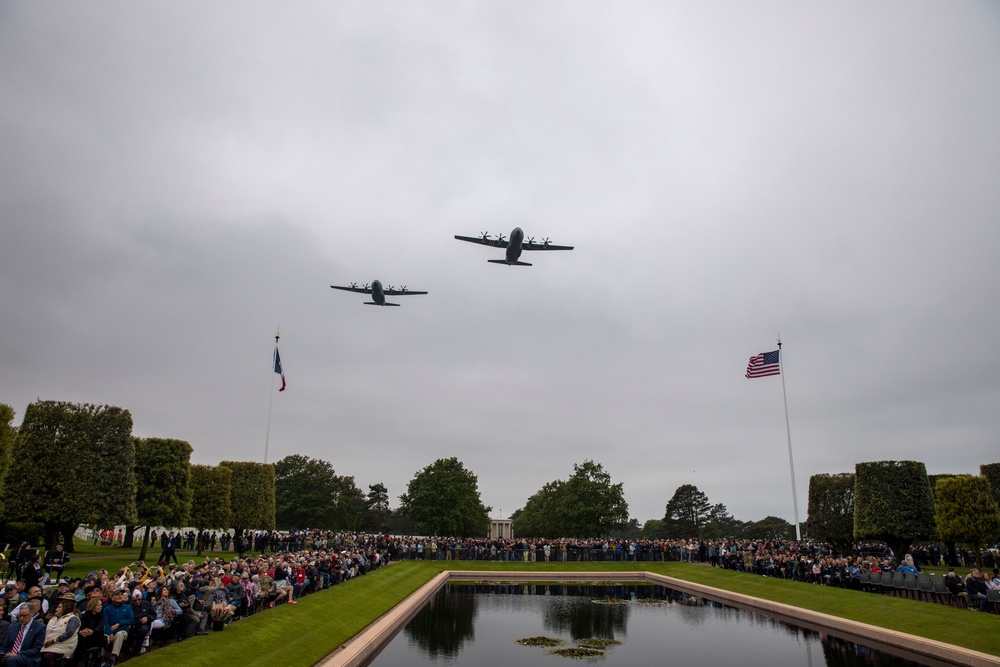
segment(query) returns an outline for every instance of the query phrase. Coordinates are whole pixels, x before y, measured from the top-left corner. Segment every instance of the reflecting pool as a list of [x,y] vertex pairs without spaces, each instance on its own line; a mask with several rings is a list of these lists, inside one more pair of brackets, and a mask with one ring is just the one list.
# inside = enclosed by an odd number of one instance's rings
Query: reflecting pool
[[585,663],[608,665],[765,665],[775,667],[879,665],[896,667],[941,664],[936,662],[918,662],[785,623],[760,613],[734,608],[654,585],[612,585],[600,586],[500,584],[464,585],[451,584],[439,591],[370,664],[379,667],[434,665],[486,665],[513,664],[519,667],[554,666],[575,664],[543,647],[518,645],[518,639],[543,637],[562,640],[567,648],[586,638],[612,639],[622,643],[606,647],[604,656],[583,659]]

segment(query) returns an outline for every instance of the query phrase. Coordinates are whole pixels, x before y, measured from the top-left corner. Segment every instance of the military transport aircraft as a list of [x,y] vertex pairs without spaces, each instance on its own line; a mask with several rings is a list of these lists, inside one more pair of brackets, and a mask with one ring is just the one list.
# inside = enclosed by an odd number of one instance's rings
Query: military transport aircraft
[[535,242],[534,237],[530,237],[525,242],[523,230],[516,226],[511,233],[509,241],[505,240],[502,234],[495,239],[490,239],[490,233],[484,232],[478,237],[471,237],[456,235],[456,239],[473,243],[506,249],[506,258],[501,260],[495,259],[487,260],[491,263],[522,266],[532,266],[530,263],[519,261],[522,250],[572,250],[573,246],[564,246],[552,245],[546,237],[540,242]]
[[371,294],[373,301],[365,302],[365,305],[394,306],[398,306],[401,304],[386,302],[386,296],[424,295],[427,291],[409,291],[405,285],[398,289],[391,285],[385,290],[379,280],[374,280],[370,285],[367,283],[359,287],[355,282],[348,286],[339,286],[331,285],[331,288],[364,294]]

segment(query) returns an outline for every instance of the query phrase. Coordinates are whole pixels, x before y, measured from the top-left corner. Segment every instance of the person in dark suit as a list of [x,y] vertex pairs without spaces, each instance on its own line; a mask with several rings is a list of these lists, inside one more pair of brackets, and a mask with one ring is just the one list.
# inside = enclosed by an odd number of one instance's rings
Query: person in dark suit
[[25,583],[25,589],[29,589],[40,584],[43,575],[41,565],[41,555],[34,551],[28,556],[24,566],[22,567],[21,574],[22,579]]
[[62,544],[57,544],[54,550],[50,550],[45,553],[44,563],[46,570],[46,579],[52,576],[55,571],[55,577],[54,582],[58,584],[58,581],[63,575],[64,570],[70,559]]
[[17,623],[12,623],[8,629],[3,643],[0,647],[0,660],[4,667],[38,667],[41,663],[41,657],[40,653],[45,641],[45,625],[38,621],[33,620],[36,611],[34,607],[37,602],[33,601],[19,609]]
[[179,536],[175,537],[172,532],[168,535],[161,536],[161,553],[157,561],[167,565],[172,558],[175,564],[177,563],[176,550],[179,543]]
[[9,559],[9,565],[6,579],[17,580],[21,579],[21,569],[25,562],[29,548],[29,542],[23,541],[16,549],[12,550]]

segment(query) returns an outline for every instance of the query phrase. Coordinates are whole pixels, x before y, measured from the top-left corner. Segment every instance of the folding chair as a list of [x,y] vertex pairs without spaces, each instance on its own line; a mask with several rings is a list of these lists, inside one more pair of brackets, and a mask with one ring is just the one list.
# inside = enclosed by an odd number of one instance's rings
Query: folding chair
[[916,582],[922,597],[928,601],[934,601],[935,593],[933,588],[933,584],[929,576],[923,572],[918,572],[916,576]]
[[989,601],[988,609],[993,612],[1000,613],[1000,591],[994,590],[989,590],[987,594],[988,596],[988,603]]
[[892,584],[895,591],[901,593],[904,597],[908,597],[905,575],[901,572],[895,572],[892,576]]
[[947,601],[948,606],[955,606],[956,598],[947,587],[944,581],[935,574],[931,576],[931,580],[934,594],[937,601]]

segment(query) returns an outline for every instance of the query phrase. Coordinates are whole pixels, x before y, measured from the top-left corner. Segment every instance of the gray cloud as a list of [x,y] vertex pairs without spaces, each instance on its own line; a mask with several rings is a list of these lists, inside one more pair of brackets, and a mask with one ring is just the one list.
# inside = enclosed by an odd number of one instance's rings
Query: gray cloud
[[[802,518],[809,475],[845,471],[861,460],[917,459],[934,472],[971,472],[996,459],[998,384],[998,209],[1000,16],[991,5],[960,2],[853,7],[775,3],[755,6],[572,3],[518,11],[504,4],[315,3],[280,9],[264,4],[111,3],[98,9],[42,3],[7,3],[0,13],[0,207],[4,221],[0,251],[0,399],[22,412],[36,398],[115,403],[132,410],[137,434],[186,438],[199,462],[263,458],[273,331],[280,325],[288,391],[274,397],[269,458],[298,453],[324,458],[363,487],[383,481],[395,501],[415,472],[440,457],[456,456],[478,475],[485,502],[508,515],[540,487],[590,457],[623,482],[633,517],[658,518],[677,485],[692,482],[743,519],[792,515],[780,378],[743,379],[747,358],[785,338],[785,374]],[[577,250],[531,255],[531,269],[488,265],[500,252],[453,241],[453,234],[508,233],[515,226]],[[375,309],[327,286],[376,280],[431,292],[394,309]]]

